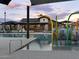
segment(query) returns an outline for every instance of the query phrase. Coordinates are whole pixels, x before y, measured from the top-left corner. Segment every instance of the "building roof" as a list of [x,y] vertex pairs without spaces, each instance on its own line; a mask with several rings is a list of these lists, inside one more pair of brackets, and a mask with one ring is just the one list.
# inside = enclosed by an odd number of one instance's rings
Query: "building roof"
[[[39,22],[41,21],[37,18],[30,18],[29,21],[30,23]],[[27,20],[28,19],[24,18],[19,22],[27,22]]]

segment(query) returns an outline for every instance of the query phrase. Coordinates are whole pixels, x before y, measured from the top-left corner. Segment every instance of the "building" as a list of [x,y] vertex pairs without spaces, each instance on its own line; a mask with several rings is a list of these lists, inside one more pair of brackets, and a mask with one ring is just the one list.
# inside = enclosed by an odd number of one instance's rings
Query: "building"
[[[29,23],[29,30],[32,32],[41,32],[46,31],[46,32],[51,30],[50,18],[49,18],[45,16],[42,16],[38,18],[30,18]],[[20,30],[22,33],[22,29],[23,30],[27,31],[27,20],[28,19],[24,18],[19,21],[21,22],[10,21],[2,23],[3,26],[3,24],[7,26],[5,28],[8,26],[11,28],[9,29],[10,31],[15,30],[15,31]]]

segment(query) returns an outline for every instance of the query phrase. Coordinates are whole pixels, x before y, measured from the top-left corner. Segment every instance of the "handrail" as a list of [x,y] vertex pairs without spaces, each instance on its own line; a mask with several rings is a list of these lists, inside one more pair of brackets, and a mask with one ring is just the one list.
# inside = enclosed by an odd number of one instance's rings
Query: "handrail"
[[[9,46],[9,54],[11,54],[12,53],[11,48],[12,39],[11,41],[10,39]],[[20,40],[21,45],[22,47],[22,40]]]
[[33,39],[33,40],[29,42],[26,44],[25,44],[19,48],[13,51],[14,52],[18,51],[29,45],[31,42],[35,41],[36,38],[30,38],[27,40],[32,39]]

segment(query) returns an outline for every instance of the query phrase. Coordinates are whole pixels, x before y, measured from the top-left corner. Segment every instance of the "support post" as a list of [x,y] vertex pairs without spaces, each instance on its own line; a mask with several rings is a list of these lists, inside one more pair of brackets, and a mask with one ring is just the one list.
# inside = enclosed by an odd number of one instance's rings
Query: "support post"
[[[29,10],[30,12],[29,8],[30,9],[28,5],[27,7],[27,39],[29,39]],[[29,49],[29,43],[27,46],[27,49]]]

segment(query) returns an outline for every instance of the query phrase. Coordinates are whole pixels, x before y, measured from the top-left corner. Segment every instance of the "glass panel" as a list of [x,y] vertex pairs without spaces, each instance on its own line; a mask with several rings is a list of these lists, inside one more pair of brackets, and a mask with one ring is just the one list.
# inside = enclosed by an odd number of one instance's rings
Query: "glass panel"
[[[77,22],[73,23],[75,22],[68,23],[68,24],[64,22],[60,23],[54,22],[55,23],[51,22],[52,26],[49,26],[48,23],[42,24],[43,23],[39,24],[41,23],[34,24],[30,24],[30,28],[29,33],[30,33],[30,37],[27,41],[27,25],[22,24],[16,25],[9,25],[3,26],[5,25],[0,25],[0,38],[6,40],[7,39],[8,41],[8,39],[12,40],[16,40],[11,42],[15,42],[10,44],[13,45],[15,45],[13,44],[17,42],[16,46],[17,44],[18,47],[16,48],[22,47],[21,44],[21,42],[23,45],[29,43],[27,42],[31,42],[29,45],[29,50],[51,50],[55,48],[60,49],[61,48],[65,48],[72,49],[72,47],[79,47],[79,31],[78,20]],[[22,40],[22,42],[21,41],[15,41],[18,40]],[[50,27],[52,28],[49,28]]]
[[51,46],[52,41],[51,40],[52,38],[51,33],[47,32],[38,32],[34,34],[31,34],[36,38],[35,41],[30,44],[30,50],[52,50],[52,44]]

